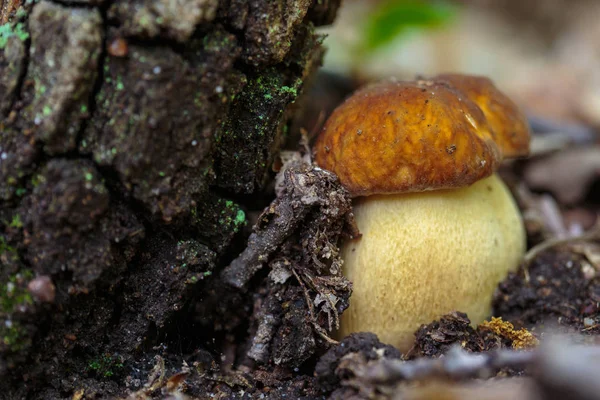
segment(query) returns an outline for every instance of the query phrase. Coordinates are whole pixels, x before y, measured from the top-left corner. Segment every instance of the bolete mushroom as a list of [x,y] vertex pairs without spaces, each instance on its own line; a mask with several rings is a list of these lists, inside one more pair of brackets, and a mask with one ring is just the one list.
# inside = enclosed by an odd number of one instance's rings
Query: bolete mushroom
[[442,75],[433,79],[410,82],[388,81],[372,85],[356,92],[334,111],[327,121],[315,145],[316,162],[320,167],[334,172],[353,197],[355,218],[362,237],[342,244],[345,275],[354,283],[349,309],[341,317],[340,337],[358,331],[373,331],[384,341],[405,350],[412,341],[414,331],[421,325],[453,310],[466,312],[475,325],[489,316],[494,288],[509,272],[516,269],[525,252],[525,232],[519,211],[509,191],[495,172],[503,158],[526,156],[529,150],[529,130],[526,120],[514,103],[503,94],[486,78],[461,75]]

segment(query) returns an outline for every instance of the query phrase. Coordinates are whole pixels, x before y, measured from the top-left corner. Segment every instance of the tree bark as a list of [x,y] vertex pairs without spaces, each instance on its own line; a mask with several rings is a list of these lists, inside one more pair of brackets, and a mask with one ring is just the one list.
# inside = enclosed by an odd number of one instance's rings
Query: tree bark
[[261,210],[274,195],[268,191],[273,177],[272,166],[296,111],[293,105],[320,62],[324,50],[314,26],[331,23],[340,2],[336,0],[91,0],[51,1],[0,2],[0,79],[0,398],[107,398],[137,391],[157,365],[175,374],[183,364],[211,366],[217,354],[246,336],[247,320],[261,295],[225,288],[217,276],[243,249],[252,224],[248,222],[248,211]]

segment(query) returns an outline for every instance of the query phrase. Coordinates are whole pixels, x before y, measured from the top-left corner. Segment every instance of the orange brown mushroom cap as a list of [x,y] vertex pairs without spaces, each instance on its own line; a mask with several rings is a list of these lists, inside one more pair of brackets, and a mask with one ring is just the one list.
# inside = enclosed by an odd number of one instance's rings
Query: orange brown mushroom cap
[[[503,157],[504,148],[513,143],[517,147],[529,142],[529,129],[518,131],[519,140],[510,141],[498,137],[508,132],[495,129],[483,110],[471,98],[477,91],[473,89],[467,95],[453,85],[454,78],[449,75],[439,79],[408,82],[387,81],[372,85],[358,91],[337,108],[328,119],[315,145],[315,157],[318,165],[337,174],[341,182],[349,191],[352,196],[362,196],[454,188],[466,186],[493,174]],[[480,93],[495,95],[491,89],[487,88]],[[499,92],[499,104],[505,104],[503,95]],[[499,117],[493,120],[500,124],[503,120]]]
[[432,79],[438,81],[445,82],[461,91],[482,110],[490,126],[496,135],[496,141],[503,154],[504,158],[510,158],[525,157],[529,155],[530,132],[527,120],[516,104],[498,89],[488,77],[457,74],[441,74]]

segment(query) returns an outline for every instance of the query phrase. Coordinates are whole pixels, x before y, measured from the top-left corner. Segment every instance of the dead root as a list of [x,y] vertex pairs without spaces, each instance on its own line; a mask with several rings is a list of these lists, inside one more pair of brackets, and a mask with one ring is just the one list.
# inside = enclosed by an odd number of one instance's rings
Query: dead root
[[[272,359],[277,365],[288,362],[298,363],[310,356],[318,346],[338,344],[328,333],[339,327],[340,313],[347,308],[352,285],[342,274],[338,243],[343,235],[353,237],[358,235],[352,216],[351,199],[335,175],[312,165],[299,154],[289,157],[280,170],[277,181],[276,198],[260,215],[245,249],[221,274],[221,278],[226,284],[239,290],[262,294],[255,300],[254,325],[248,357],[263,364]],[[271,272],[255,287],[251,287],[251,279],[266,266]],[[303,334],[307,325],[311,327],[316,340]],[[294,332],[301,336],[295,338],[288,332]],[[301,344],[292,342],[299,339]]]

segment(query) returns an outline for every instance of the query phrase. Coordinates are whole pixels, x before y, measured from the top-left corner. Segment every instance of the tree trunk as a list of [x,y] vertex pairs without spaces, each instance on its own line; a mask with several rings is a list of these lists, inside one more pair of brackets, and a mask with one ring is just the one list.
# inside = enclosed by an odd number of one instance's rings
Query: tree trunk
[[[259,344],[245,342],[261,325],[273,299],[265,293],[285,293],[283,288],[259,285],[253,290],[237,290],[223,283],[219,274],[244,248],[251,229],[250,212],[262,210],[272,198],[273,162],[291,124],[295,102],[322,58],[321,38],[313,28],[332,22],[340,0],[121,0],[23,1],[3,0],[0,9],[0,37],[0,398],[73,399],[121,396],[144,389],[144,395],[161,397],[160,387],[175,387],[187,376],[190,396],[236,392],[257,384],[229,378],[202,379],[209,371],[223,377],[225,363]],[[273,363],[292,369],[315,354],[321,341],[309,325],[305,334],[316,344],[301,355],[260,355],[264,373],[273,373]],[[267,385],[293,396],[299,389],[291,383],[304,378],[280,373]],[[285,289],[298,303],[303,317],[308,306],[299,285]],[[293,316],[281,314],[282,324]]]

